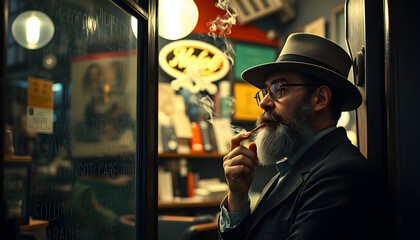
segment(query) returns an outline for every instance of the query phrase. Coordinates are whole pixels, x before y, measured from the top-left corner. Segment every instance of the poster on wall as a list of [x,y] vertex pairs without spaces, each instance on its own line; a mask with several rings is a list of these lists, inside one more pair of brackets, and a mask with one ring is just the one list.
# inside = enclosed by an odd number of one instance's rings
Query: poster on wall
[[72,95],[71,106],[71,125],[73,129],[71,139],[71,152],[73,157],[94,157],[111,155],[117,155],[126,152],[135,152],[136,102],[137,104],[136,90],[137,72],[136,51],[129,52],[109,52],[89,55],[72,59],[71,68]]

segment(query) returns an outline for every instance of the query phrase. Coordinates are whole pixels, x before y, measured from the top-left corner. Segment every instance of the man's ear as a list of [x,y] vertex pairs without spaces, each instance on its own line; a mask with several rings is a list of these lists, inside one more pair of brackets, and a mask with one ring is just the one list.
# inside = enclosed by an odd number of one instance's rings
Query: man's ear
[[319,87],[318,88],[314,93],[314,105],[315,103],[314,110],[316,111],[320,111],[324,109],[328,106],[331,99],[331,90],[328,86],[324,85],[323,85]]

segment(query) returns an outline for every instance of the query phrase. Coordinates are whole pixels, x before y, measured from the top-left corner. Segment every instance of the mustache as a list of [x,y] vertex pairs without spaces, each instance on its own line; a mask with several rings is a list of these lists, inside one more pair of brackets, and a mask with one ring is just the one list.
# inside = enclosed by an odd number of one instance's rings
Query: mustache
[[273,122],[278,125],[281,124],[286,124],[286,122],[277,114],[271,111],[264,111],[263,114],[261,114],[256,122],[256,124],[257,126],[264,122]]

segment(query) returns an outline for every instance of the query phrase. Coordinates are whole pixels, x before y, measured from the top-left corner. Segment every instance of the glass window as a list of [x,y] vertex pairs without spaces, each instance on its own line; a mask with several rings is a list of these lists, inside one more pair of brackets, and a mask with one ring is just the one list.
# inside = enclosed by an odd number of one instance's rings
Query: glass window
[[[8,60],[6,86],[6,135],[10,141],[4,165],[4,194],[8,204],[8,217],[20,219],[22,226],[36,221],[44,223],[40,228],[45,228],[45,239],[122,239],[135,239],[136,185],[137,154],[136,150],[137,116],[137,40],[132,27],[132,16],[110,1],[104,0],[81,1],[77,0],[57,1],[53,0],[39,1],[13,0],[10,6],[9,27],[13,41],[8,43]],[[46,25],[52,22],[53,36],[42,45],[43,37],[48,36]],[[26,13],[28,18],[18,22],[20,16]]]

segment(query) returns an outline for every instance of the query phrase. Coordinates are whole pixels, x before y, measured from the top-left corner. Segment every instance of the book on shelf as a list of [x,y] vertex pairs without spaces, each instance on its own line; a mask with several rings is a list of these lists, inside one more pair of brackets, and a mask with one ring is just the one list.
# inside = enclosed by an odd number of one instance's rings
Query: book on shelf
[[196,122],[192,122],[191,125],[192,136],[191,141],[191,153],[203,153],[204,151],[202,138],[200,126]]
[[214,137],[213,130],[212,126],[206,121],[205,120],[201,120],[200,122],[199,120],[199,126],[201,130],[202,142],[204,151],[207,152],[213,152],[215,149]]
[[[158,105],[159,113],[158,118],[159,126],[158,149],[159,153],[168,152],[183,154],[212,152],[216,151],[221,154],[227,154],[230,150],[230,138],[234,135],[231,129],[230,108],[228,102],[231,94],[230,81],[223,81],[220,85],[220,89],[218,93],[206,98],[209,100],[209,109],[200,106],[206,110],[201,110],[197,101],[201,101],[199,95],[190,93],[189,91],[182,89],[176,92],[172,89],[170,83],[159,83],[159,101]],[[206,119],[205,113],[210,114],[210,119]]]
[[172,173],[168,171],[165,171],[164,168],[159,168],[158,171],[158,192],[159,200],[162,201],[166,202],[173,201],[174,197],[173,190],[172,177]]
[[178,147],[178,143],[174,127],[171,122],[171,120],[169,116],[163,112],[159,112],[158,118],[159,122],[159,129],[158,134],[162,135],[161,136],[162,146],[163,151],[166,152],[176,152],[176,151]]

